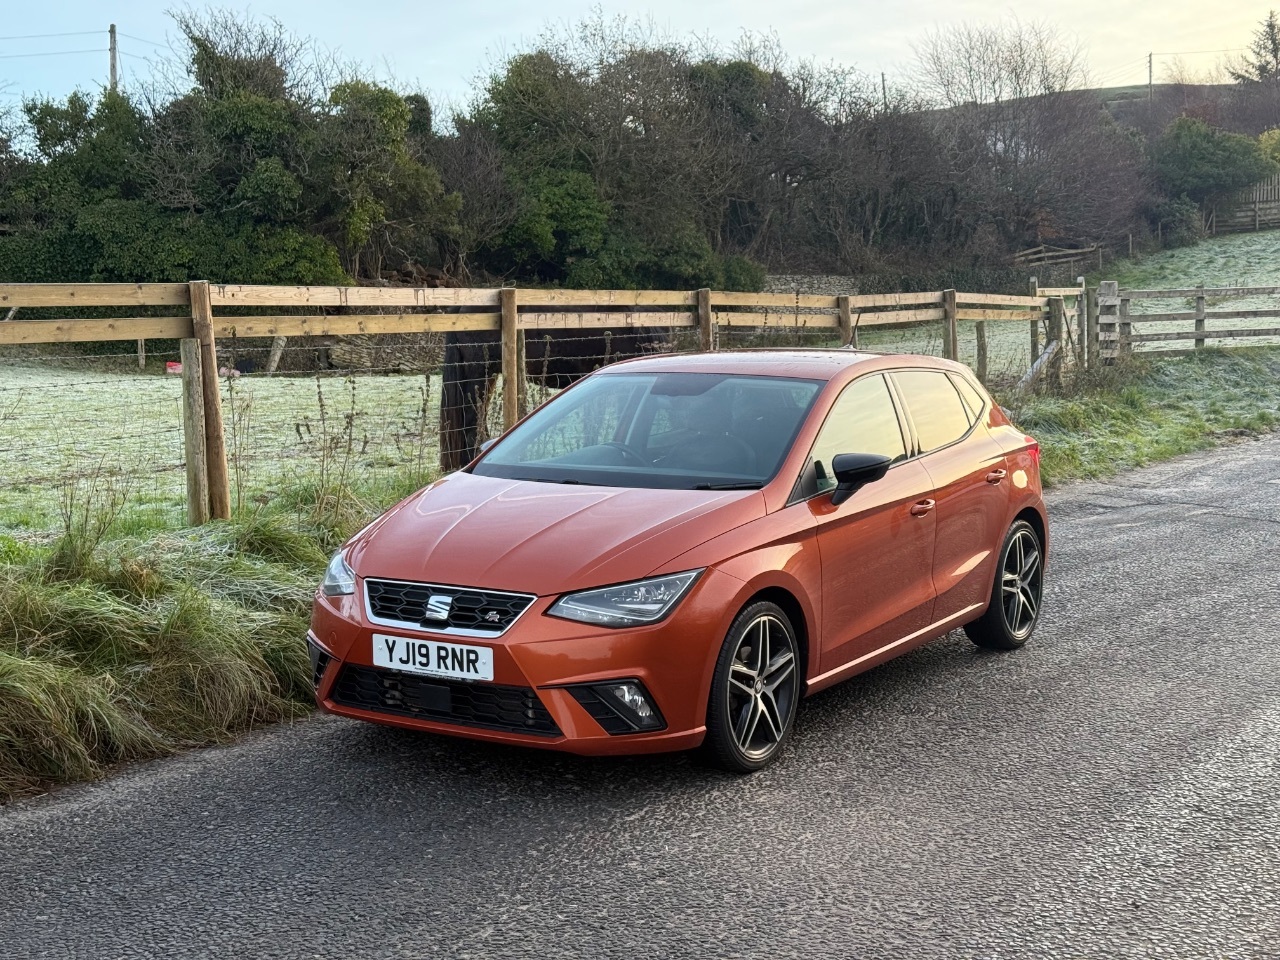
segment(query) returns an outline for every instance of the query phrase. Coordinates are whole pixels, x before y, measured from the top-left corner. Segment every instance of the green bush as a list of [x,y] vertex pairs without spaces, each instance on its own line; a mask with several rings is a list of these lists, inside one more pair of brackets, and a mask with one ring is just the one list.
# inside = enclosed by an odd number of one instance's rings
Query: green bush
[[1153,164],[1157,179],[1164,193],[1171,197],[1186,197],[1195,203],[1247,187],[1280,170],[1280,164],[1265,154],[1257,141],[1249,137],[1213,128],[1202,120],[1184,116],[1173,120],[1153,146]]

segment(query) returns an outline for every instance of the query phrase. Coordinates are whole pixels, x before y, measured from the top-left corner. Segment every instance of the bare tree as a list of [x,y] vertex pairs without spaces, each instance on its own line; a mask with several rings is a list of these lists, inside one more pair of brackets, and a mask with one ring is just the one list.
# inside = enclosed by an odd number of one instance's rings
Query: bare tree
[[931,32],[917,50],[925,87],[937,108],[935,122],[966,203],[965,215],[975,223],[989,223],[1008,249],[1049,239],[1063,241],[1107,237],[1131,220],[1139,196],[1137,148],[1110,122],[1097,98],[1086,90],[1088,79],[1081,48],[1044,24],[1015,22],[1000,26],[969,26]]

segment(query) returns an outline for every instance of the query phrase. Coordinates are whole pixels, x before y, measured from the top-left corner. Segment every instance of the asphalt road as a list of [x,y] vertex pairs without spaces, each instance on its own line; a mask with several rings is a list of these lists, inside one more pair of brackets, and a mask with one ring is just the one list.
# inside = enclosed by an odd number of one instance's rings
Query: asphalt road
[[717,774],[682,756],[595,761],[427,738],[330,718],[266,731],[233,746],[132,768],[109,780],[0,810],[0,956],[30,958],[790,957],[1280,957],[1280,437],[1241,443],[1101,483],[1073,486],[1050,497],[1054,550],[1045,620],[1031,644],[1015,654],[983,653],[956,634],[803,703],[787,756],[749,779]]

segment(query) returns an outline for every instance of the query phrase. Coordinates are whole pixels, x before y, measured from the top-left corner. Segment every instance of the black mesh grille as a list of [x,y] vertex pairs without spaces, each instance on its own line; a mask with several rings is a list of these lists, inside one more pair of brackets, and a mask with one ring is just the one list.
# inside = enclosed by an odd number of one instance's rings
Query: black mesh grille
[[450,723],[546,736],[557,736],[561,732],[533,689],[489,684],[480,684],[421,677],[406,673],[348,664],[343,667],[330,694],[332,700],[341,705],[382,713]]
[[[375,619],[417,625],[434,630],[468,630],[497,635],[505,631],[534,600],[532,596],[449,586],[372,579],[365,581],[370,610]],[[448,597],[450,602],[448,620],[427,618],[429,600],[434,597]]]

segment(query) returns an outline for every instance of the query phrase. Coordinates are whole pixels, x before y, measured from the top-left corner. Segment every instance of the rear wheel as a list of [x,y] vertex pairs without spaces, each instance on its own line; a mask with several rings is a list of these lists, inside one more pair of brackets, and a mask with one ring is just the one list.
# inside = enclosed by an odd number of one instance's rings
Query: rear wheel
[[1012,525],[1004,540],[997,565],[989,607],[983,616],[964,627],[966,633],[975,644],[984,648],[1007,650],[1019,648],[1029,639],[1038,621],[1042,604],[1044,563],[1042,545],[1034,527],[1020,519]]
[[763,768],[776,757],[792,728],[801,686],[799,653],[794,630],[786,614],[775,604],[760,601],[744,609],[735,620],[725,640],[714,673],[708,709],[706,749],[715,763],[729,770],[745,774]]

